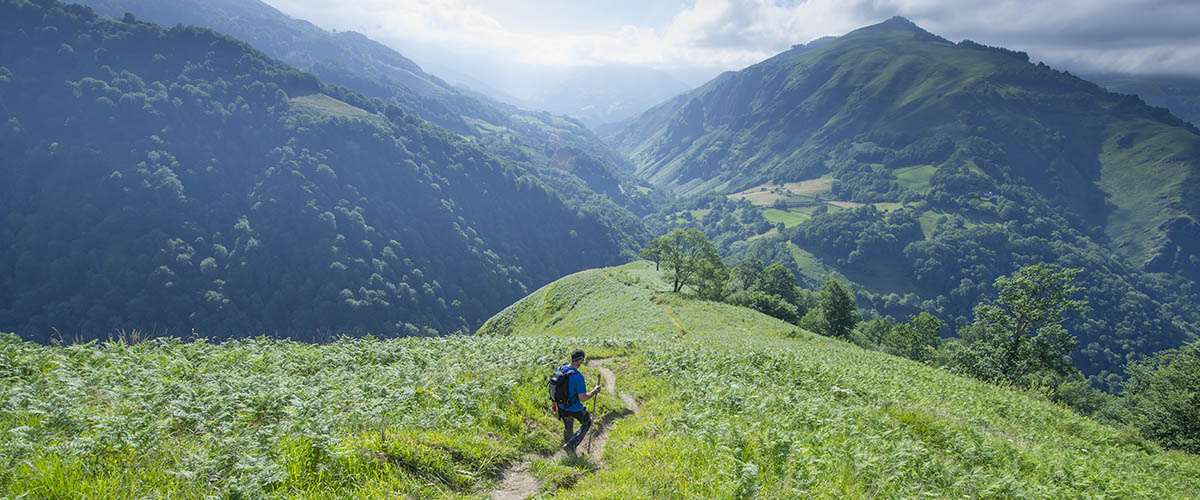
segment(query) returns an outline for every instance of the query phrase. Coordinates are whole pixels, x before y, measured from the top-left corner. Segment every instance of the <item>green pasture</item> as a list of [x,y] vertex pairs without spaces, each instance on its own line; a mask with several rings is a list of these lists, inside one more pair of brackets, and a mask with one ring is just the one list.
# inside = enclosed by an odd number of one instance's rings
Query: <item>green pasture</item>
[[785,210],[773,209],[767,209],[763,211],[763,215],[772,225],[782,223],[789,228],[800,224],[810,219],[811,216],[802,212],[794,212]]
[[937,168],[931,165],[918,165],[894,170],[893,172],[901,186],[917,193],[924,194],[928,192],[930,179]]

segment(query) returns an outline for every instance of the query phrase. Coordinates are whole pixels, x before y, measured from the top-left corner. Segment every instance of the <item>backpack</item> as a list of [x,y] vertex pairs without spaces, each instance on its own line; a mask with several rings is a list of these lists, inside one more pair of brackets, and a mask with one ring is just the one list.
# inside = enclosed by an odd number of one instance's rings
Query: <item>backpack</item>
[[571,375],[578,372],[574,368],[567,367],[566,369],[560,368],[550,377],[548,385],[548,391],[550,399],[554,402],[564,406],[568,405],[570,400],[569,385],[569,380]]

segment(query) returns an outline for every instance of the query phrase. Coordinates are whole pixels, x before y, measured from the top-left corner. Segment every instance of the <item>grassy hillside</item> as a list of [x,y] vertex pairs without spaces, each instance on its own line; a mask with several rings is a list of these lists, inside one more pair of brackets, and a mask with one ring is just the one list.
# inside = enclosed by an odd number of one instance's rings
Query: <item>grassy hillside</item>
[[[0,340],[0,462],[0,492],[46,498],[90,496],[199,498],[206,495],[279,498],[487,497],[505,465],[531,453],[543,498],[912,498],[917,496],[1007,498],[1190,498],[1200,486],[1200,459],[1162,449],[1129,433],[1098,424],[1038,397],[961,378],[930,367],[817,336],[746,309],[666,295],[652,265],[645,262],[576,274],[547,285],[494,317],[473,337],[344,340],[324,346],[260,339],[219,344],[160,341],[131,345],[123,342],[47,348],[5,337]],[[620,392],[632,394],[642,409],[611,423],[611,438],[601,461],[549,459],[561,429],[544,408],[544,381],[552,367],[577,345],[596,358],[610,358]],[[615,397],[599,397],[600,416],[623,409]],[[584,375],[593,382],[597,372],[585,366]]]
[[[1197,458],[1159,450],[1131,434],[1093,423],[1034,395],[1003,389],[794,329],[791,325],[727,305],[665,296],[655,291],[666,289],[649,264],[635,263],[621,268],[572,276],[547,286],[487,322],[480,333],[504,333],[538,338],[585,330],[627,335],[630,330],[642,332],[649,340],[630,356],[637,382],[631,389],[644,406],[641,414],[621,423],[608,447],[610,468],[586,479],[565,497],[618,498],[622,491],[649,498],[662,494],[679,498],[900,497],[1079,497],[1101,492],[1102,497],[1186,498],[1199,485],[1192,476],[1200,465]],[[650,472],[643,467],[650,456],[664,465]]]

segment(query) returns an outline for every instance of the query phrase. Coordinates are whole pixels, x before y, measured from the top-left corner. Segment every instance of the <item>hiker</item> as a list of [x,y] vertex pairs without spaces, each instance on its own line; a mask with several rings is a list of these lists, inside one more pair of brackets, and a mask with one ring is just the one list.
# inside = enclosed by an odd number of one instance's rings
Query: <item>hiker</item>
[[[584,363],[585,353],[580,349],[572,350],[570,363],[559,368],[554,378],[560,381],[562,376],[566,376],[566,403],[559,401],[555,403],[558,416],[564,422],[564,443],[561,447],[570,453],[574,454],[576,449],[590,428],[592,420],[583,403],[596,395],[600,390],[599,383],[591,392],[586,392],[586,383],[584,377],[577,369]],[[580,424],[578,431],[573,433],[574,420],[578,420]]]

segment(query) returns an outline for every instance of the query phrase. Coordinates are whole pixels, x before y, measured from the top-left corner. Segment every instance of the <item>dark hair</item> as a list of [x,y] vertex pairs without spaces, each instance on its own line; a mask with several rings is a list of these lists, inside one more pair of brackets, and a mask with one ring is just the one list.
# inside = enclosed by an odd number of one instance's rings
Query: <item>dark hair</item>
[[576,349],[571,352],[571,360],[572,362],[583,359],[586,355],[582,349]]

